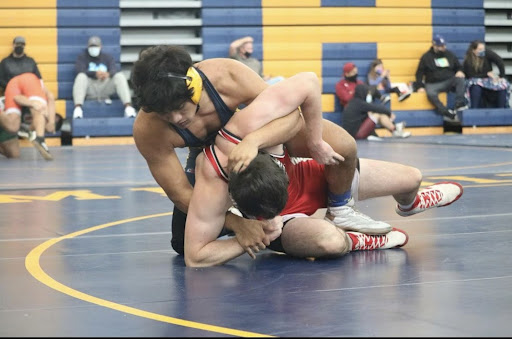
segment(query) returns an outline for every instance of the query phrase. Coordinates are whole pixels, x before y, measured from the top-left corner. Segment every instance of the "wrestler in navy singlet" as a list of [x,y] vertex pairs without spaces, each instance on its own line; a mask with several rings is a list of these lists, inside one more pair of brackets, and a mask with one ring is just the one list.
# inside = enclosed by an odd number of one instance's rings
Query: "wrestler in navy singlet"
[[[198,138],[187,129],[181,129],[169,123],[170,128],[173,128],[183,139],[189,149],[185,168],[185,172],[190,183],[193,187],[195,184],[195,174],[194,172],[197,155],[202,151],[202,147],[211,144],[217,135],[217,131],[213,132],[203,140]],[[215,107],[222,126],[224,126],[234,114],[225,103],[213,85],[206,76],[200,69],[195,68],[200,75],[203,82],[203,86]],[[171,245],[176,252],[183,255],[184,253],[184,232],[186,220],[186,214],[174,206],[172,222],[172,234]],[[228,230],[224,230],[221,235],[227,234]]]

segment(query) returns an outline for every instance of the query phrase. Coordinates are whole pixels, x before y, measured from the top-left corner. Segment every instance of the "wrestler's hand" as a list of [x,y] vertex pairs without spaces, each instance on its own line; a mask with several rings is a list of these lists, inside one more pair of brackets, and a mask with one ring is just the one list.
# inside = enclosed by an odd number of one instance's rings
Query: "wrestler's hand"
[[311,157],[320,164],[329,165],[336,165],[345,160],[344,157],[334,151],[332,147],[328,143],[321,139],[321,142],[316,144],[308,143],[308,147]]
[[[270,239],[269,235],[265,231],[268,227],[269,222],[265,220],[262,221],[250,219],[240,218],[240,222],[241,226],[237,228],[235,233],[237,240],[244,250],[254,259],[256,258],[255,254],[261,250],[265,249],[270,243]],[[271,235],[275,235],[272,232]]]
[[263,227],[263,229],[265,233],[268,237],[270,242],[274,241],[276,239],[280,236],[282,232],[283,224],[282,218],[281,216],[277,216],[274,218],[266,221]]
[[30,105],[31,103],[31,108],[35,110],[35,111],[42,112],[45,107],[45,105],[39,101],[33,100],[31,100]]
[[229,155],[228,162],[228,170],[230,171],[239,172],[244,170],[258,154],[258,145],[251,143],[248,138],[243,140],[233,148]]

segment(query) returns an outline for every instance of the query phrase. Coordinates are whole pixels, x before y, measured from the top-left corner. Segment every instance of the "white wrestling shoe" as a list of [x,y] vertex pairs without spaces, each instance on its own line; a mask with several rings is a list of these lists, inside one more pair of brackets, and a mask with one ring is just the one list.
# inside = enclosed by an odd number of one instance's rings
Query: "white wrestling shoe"
[[447,206],[458,200],[463,195],[463,188],[459,183],[453,182],[440,182],[422,189],[417,193],[414,204],[410,209],[404,210],[397,203],[396,209],[396,213],[402,216],[408,216],[420,213],[430,208]]
[[352,197],[346,205],[337,207],[328,207],[325,218],[323,218],[336,226],[346,231],[354,231],[369,234],[385,234],[391,231],[392,227],[387,223],[380,221],[375,221],[368,216],[358,211],[354,207],[355,202]]
[[357,232],[347,232],[347,233],[352,241],[352,251],[359,250],[368,250],[387,249],[397,247],[401,247],[405,245],[408,241],[408,237],[407,233],[402,230],[396,228],[392,228],[392,230],[386,234],[382,235],[369,235]]

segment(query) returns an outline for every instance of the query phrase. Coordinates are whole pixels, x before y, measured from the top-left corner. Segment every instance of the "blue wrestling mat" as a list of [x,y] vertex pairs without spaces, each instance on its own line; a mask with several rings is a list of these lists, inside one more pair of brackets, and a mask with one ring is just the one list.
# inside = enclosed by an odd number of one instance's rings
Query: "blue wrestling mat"
[[[379,138],[382,140],[374,141],[367,141],[370,142],[404,143],[427,144],[452,145],[469,146],[496,147],[512,147],[512,134],[476,134],[470,135],[454,134],[452,135],[444,135],[412,136],[404,139],[387,137]],[[414,133],[413,129],[411,133]],[[360,142],[366,142],[365,140]]]

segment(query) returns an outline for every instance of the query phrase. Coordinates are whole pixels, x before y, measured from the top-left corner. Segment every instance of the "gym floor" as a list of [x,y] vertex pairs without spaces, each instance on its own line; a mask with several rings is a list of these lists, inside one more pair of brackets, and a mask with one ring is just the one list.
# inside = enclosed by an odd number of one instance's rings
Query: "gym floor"
[[[33,147],[23,147],[20,160],[0,159],[0,337],[193,337],[242,336],[314,337],[337,336],[350,337],[473,336],[477,337],[510,336],[512,327],[512,134],[485,134],[479,135],[412,136],[408,140],[358,141],[359,156],[404,163],[421,168],[425,184],[453,179],[464,186],[464,195],[452,205],[404,218],[395,214],[393,198],[387,197],[360,202],[357,206],[362,212],[407,231],[410,237],[408,244],[400,249],[352,252],[336,260],[300,260],[266,250],[258,254],[256,261],[245,255],[222,266],[200,269],[188,268],[170,246],[172,204],[154,181],[143,159],[133,144],[98,146],[64,146],[50,148],[56,160],[45,162]],[[179,149],[180,160],[184,161],[187,152]]]

